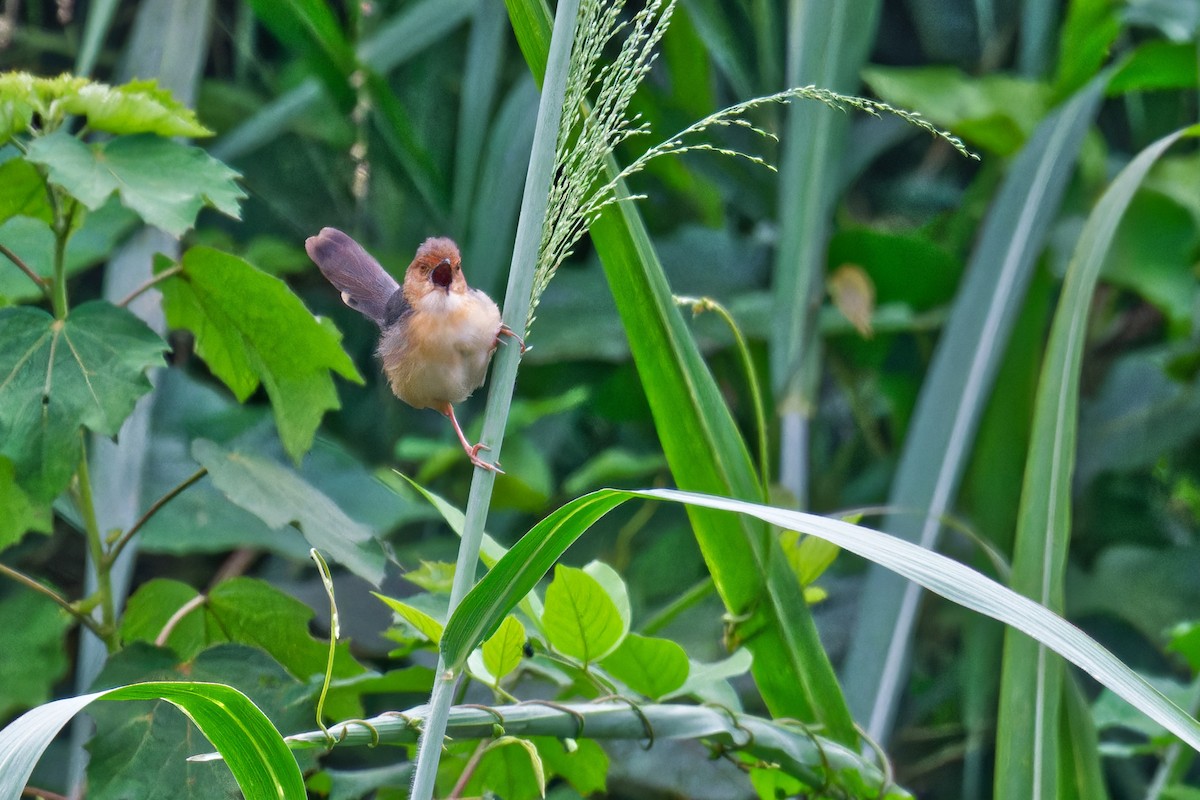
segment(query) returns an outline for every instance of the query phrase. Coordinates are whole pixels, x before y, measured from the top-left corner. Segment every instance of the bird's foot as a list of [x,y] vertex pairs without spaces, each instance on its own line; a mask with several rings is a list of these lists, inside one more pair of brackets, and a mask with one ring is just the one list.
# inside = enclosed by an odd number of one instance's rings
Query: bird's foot
[[494,347],[500,345],[502,336],[508,336],[516,340],[520,347],[520,354],[523,355],[531,348],[527,347],[522,337],[506,325],[502,324],[497,333]]
[[498,464],[493,464],[485,461],[478,456],[479,451],[490,451],[490,448],[482,443],[478,443],[467,449],[467,453],[471,461],[475,466],[500,474],[505,474]]

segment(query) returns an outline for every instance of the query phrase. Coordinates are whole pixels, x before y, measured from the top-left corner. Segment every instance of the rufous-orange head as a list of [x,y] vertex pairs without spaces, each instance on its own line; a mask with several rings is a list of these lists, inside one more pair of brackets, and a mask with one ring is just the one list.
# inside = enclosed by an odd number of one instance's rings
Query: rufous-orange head
[[462,294],[467,292],[469,288],[462,270],[460,253],[456,244],[449,238],[436,237],[425,240],[418,249],[416,255],[405,272],[404,288],[408,301],[414,303],[433,292],[440,291],[447,293]]

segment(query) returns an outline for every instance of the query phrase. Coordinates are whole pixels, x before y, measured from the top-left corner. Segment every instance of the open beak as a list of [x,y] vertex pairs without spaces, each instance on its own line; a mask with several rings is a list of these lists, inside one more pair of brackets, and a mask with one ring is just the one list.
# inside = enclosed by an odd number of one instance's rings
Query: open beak
[[432,270],[431,279],[434,284],[448,291],[452,281],[453,274],[451,265],[449,259],[444,259]]

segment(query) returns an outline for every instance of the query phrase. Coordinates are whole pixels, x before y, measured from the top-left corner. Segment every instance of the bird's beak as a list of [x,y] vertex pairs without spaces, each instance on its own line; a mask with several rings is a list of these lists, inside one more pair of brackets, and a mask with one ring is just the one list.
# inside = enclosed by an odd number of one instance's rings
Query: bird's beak
[[431,271],[431,279],[433,283],[447,291],[449,291],[453,275],[452,268],[449,259],[444,259]]

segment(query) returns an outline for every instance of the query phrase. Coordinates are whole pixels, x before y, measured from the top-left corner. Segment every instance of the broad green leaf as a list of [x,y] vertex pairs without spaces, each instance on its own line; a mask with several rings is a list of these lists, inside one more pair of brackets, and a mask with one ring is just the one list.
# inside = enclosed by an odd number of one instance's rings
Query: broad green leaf
[[[237,787],[227,763],[188,761],[189,757],[211,750],[211,745],[167,702],[155,701],[152,694],[144,703],[96,704],[88,710],[96,724],[96,732],[89,743],[88,795],[103,800],[137,797],[146,800],[200,800],[236,793]],[[275,730],[292,730],[298,725],[312,725],[314,704],[311,688],[287,675],[279,665],[259,650],[238,645],[220,645],[198,655],[193,661],[180,662],[169,652],[137,643],[112,656],[97,679],[97,686],[134,685],[143,681],[176,681],[219,682],[242,693],[263,712]],[[307,757],[300,764],[302,769],[312,763]]]
[[11,460],[21,486],[35,502],[51,500],[64,488],[77,467],[82,450],[79,428],[84,427],[102,435],[115,436],[138,398],[152,388],[144,372],[150,367],[161,365],[165,342],[127,310],[96,300],[73,308],[65,320],[57,320],[39,309],[24,307],[0,309],[0,378],[0,454]]
[[481,796],[487,793],[493,793],[508,800],[534,800],[545,796],[545,772],[536,746],[528,740],[511,736],[502,736],[487,745],[472,777],[467,785],[469,794]]
[[213,483],[230,501],[254,514],[272,528],[279,529],[295,522],[309,543],[330,558],[377,587],[383,577],[385,559],[380,544],[369,529],[350,518],[330,499],[282,464],[255,455],[227,450],[207,440],[197,439],[192,446],[192,456],[206,468]]
[[1170,639],[1168,650],[1178,653],[1183,656],[1194,673],[1200,674],[1200,622],[1186,622],[1175,626],[1170,632]]
[[[75,621],[57,604],[42,594],[20,587],[7,590],[0,599],[0,651],[11,655],[0,659],[0,716],[7,718],[15,711],[31,708],[52,698],[55,685],[68,671],[67,651],[64,638]],[[0,500],[1,516],[8,511]]]
[[209,137],[214,133],[199,123],[194,112],[173,98],[169,91],[160,88],[154,80],[137,80],[114,87],[101,83],[89,83],[80,87],[76,92],[63,98],[62,107],[69,113],[86,117],[88,128],[119,135],[147,133],[163,137]]
[[514,670],[519,664],[523,656],[523,651],[526,641],[526,630],[516,617],[509,615],[501,624],[496,633],[482,644],[482,657],[487,671],[498,681]]
[[1110,96],[1148,90],[1177,88],[1182,89],[1191,88],[1200,84],[1200,67],[1197,63],[1194,47],[1189,43],[1175,43],[1152,39],[1140,45],[1123,60],[1108,87],[1107,92]]
[[[173,618],[187,604],[196,600],[200,594],[194,587],[180,581],[156,577],[140,586],[128,600],[121,618],[120,632],[123,643],[142,642],[168,648],[183,661],[191,660],[208,645],[229,640],[218,628],[207,628],[203,603],[179,619]],[[173,626],[166,640],[159,644],[158,639],[169,621]]]
[[628,592],[625,582],[614,568],[601,561],[593,560],[582,569],[598,583],[612,601],[619,615],[623,631],[627,633],[630,629],[632,616]]
[[1050,106],[1050,90],[1039,82],[1002,75],[969,76],[957,68],[936,66],[932,67],[871,67],[863,71],[863,79],[879,96],[896,106],[917,111],[937,125],[952,129],[965,140],[1000,155],[1012,154],[1022,147]]
[[689,672],[685,683],[668,697],[692,697],[708,703],[715,703],[731,708],[740,709],[741,705],[738,693],[731,687],[730,680],[744,675],[750,671],[753,659],[749,650],[742,647],[720,661],[709,663],[696,662],[689,659]]
[[99,699],[116,700],[164,699],[184,712],[223,756],[247,800],[305,800],[303,780],[295,759],[280,735],[261,710],[239,691],[225,685],[195,682],[147,682],[54,701],[27,712],[0,732],[0,800],[18,800],[37,761],[59,732],[77,713]]
[[839,552],[837,547],[816,537],[804,536],[794,531],[783,531],[780,539],[782,548],[792,568],[801,584],[806,587],[815,582],[833,562]]
[[0,551],[18,542],[29,531],[48,533],[52,532],[52,517],[49,503],[39,503],[32,500],[17,482],[12,461],[5,457],[0,456],[0,509],[4,509],[0,516]]
[[25,155],[29,160],[46,168],[50,181],[73,196],[89,209],[99,209],[115,191],[124,205],[138,214],[143,220],[177,237],[182,235],[192,227],[201,208],[208,206],[236,219],[240,217],[239,203],[246,195],[235,183],[238,174],[200,149],[149,134],[122,136],[97,145],[89,145],[62,131],[34,139]]
[[543,629],[551,645],[564,654],[580,660],[586,664],[598,661],[613,651],[627,633],[617,606],[598,581],[582,570],[561,565],[556,566],[554,578],[546,589],[544,610],[542,619]]
[[541,579],[562,553],[600,517],[630,498],[658,499],[751,515],[767,523],[817,536],[878,564],[966,608],[998,620],[1034,638],[1059,653],[1200,752],[1200,723],[1160,694],[1140,676],[1095,641],[1051,611],[959,562],[894,536],[838,520],[741,501],[668,489],[634,491],[602,490],[571,501],[534,526],[474,588],[451,617],[443,634],[441,648],[446,664],[455,668],[515,605],[518,599]]
[[[262,384],[271,400],[280,437],[289,455],[298,462],[311,445],[316,428],[326,410],[340,407],[330,371],[357,382],[362,380],[340,344],[339,334],[313,316],[282,281],[259,271],[237,257],[204,247],[193,248],[183,255],[182,273],[161,284],[168,324],[189,329],[196,335],[196,351],[242,403]],[[169,263],[161,259],[157,265],[161,271]]]
[[[189,613],[177,620],[165,644],[183,661],[188,661],[211,646],[229,642],[257,647],[270,655],[297,680],[304,682],[324,673],[328,654],[328,639],[316,639],[309,630],[314,614],[310,607],[263,581],[241,577],[221,582]],[[155,643],[167,623],[185,605],[199,596],[195,589],[175,580],[156,579],[140,586],[128,602],[121,626],[122,638],[126,643],[136,641]],[[367,671],[351,657],[348,642],[337,645],[333,675],[339,682],[361,676]],[[362,713],[356,705],[332,707],[327,709],[338,716]]]
[[[1080,375],[1088,317],[1095,287],[1120,220],[1150,167],[1185,131],[1165,136],[1145,149],[1116,177],[1097,204],[1082,232],[1071,260],[1048,341],[1038,389],[1029,456],[1026,464],[1010,584],[1014,589],[1055,611],[1063,610],[1066,557],[1070,536],[1072,491],[1075,456]],[[1063,668],[1039,643],[1010,631],[1006,637],[997,729],[996,793],[997,797],[1055,798],[1058,787]],[[1190,135],[1200,134],[1199,126]]]
[[670,640],[629,634],[614,651],[601,661],[602,667],[631,689],[645,696],[657,700],[678,690],[688,678],[689,666],[687,655],[681,646]]
[[373,592],[376,597],[384,603],[434,645],[439,645],[444,627],[442,623],[424,611],[408,603]]
[[535,744],[547,774],[564,778],[582,797],[588,797],[606,790],[609,761],[608,755],[596,741],[587,738],[576,740],[570,750],[562,739],[551,737],[530,737],[531,741]]
[[[1019,315],[1038,257],[1042,252],[1086,134],[1100,103],[1103,80],[1097,80],[1045,119],[1012,164],[990,208],[924,382],[905,441],[887,505],[893,509],[921,509],[925,515],[895,514],[885,518],[884,530],[934,550],[941,533],[941,517],[951,509],[1011,331]],[[849,652],[842,667],[846,694],[858,718],[875,740],[887,739],[907,673],[908,652],[920,599],[920,588],[883,569],[874,566],[869,572]]]

